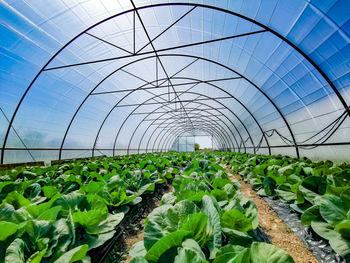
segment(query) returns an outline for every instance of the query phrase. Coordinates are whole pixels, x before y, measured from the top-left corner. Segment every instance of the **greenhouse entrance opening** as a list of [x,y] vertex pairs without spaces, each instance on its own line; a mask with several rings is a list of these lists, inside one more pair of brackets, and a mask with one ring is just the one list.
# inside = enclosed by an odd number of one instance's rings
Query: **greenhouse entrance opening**
[[213,151],[211,150],[222,148],[219,141],[217,141],[213,134],[211,134],[207,132],[199,131],[200,132],[190,133],[186,132],[178,136],[173,144],[171,150],[175,151],[184,152],[192,152],[201,150],[206,151]]

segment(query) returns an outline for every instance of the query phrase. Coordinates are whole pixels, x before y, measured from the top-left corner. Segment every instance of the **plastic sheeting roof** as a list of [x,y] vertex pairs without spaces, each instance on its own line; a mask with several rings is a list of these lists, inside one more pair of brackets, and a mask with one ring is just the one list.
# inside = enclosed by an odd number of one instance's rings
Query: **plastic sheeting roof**
[[17,1],[4,0],[0,5],[0,108],[0,129],[1,163],[98,155],[169,150],[178,136],[186,132],[204,132],[211,134],[219,148],[236,151],[274,154],[278,153],[319,158],[348,159],[350,139],[349,123],[350,81],[350,1],[306,0],[166,1],[93,0]]

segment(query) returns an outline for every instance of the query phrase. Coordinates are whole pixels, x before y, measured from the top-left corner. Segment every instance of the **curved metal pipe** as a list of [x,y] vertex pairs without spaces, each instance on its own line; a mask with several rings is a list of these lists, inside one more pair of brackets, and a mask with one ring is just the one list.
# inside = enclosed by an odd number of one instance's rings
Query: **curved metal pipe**
[[[226,126],[225,122],[220,119],[219,117],[215,116],[212,113],[212,116],[208,115],[197,114],[196,116],[196,120],[198,120],[199,119],[209,123],[214,121],[214,125],[218,125],[213,127],[219,129],[221,133],[219,133],[220,136],[225,143],[226,145],[230,146],[230,142],[231,142],[231,146],[234,147],[232,140],[226,130],[222,127],[215,121],[211,118],[217,118],[220,121]],[[159,134],[158,134],[153,142],[153,144],[152,148],[154,148],[157,141],[160,135],[164,130],[165,132],[164,128],[167,129],[171,129],[177,126],[170,126],[168,126],[172,123],[168,123],[163,129],[161,129]],[[146,152],[147,152],[148,146],[154,134],[154,131],[150,137],[149,137],[146,148]],[[160,144],[163,139],[163,138],[166,133],[164,133],[164,134],[160,139],[157,147],[161,148]],[[178,126],[179,127],[185,128],[187,126]],[[230,137],[231,141],[228,141]],[[210,118],[208,121],[209,116]],[[167,134],[170,135],[171,133]],[[194,123],[196,122],[195,120]]]
[[[259,26],[263,28],[282,40],[292,47],[308,61],[322,76],[330,86],[340,101],[344,108],[350,117],[350,110],[345,100],[341,95],[339,91],[335,86],[328,76],[310,57],[291,41],[284,37],[276,31],[265,25],[253,19],[238,13],[225,9],[208,5],[193,3],[164,3],[160,4],[156,4],[143,6],[128,10],[109,17],[100,21],[89,27],[77,35],[60,48],[46,63],[37,74],[31,82],[23,94],[16,107],[12,115],[5,135],[3,144],[1,152],[1,165],[4,160],[4,155],[9,134],[15,118],[20,107],[24,99],[35,82],[40,75],[51,62],[68,46],[82,35],[93,28],[105,22],[114,18],[130,12],[147,8],[157,7],[164,6],[189,6],[207,8],[219,11],[233,15],[241,18]],[[292,137],[296,150],[297,155],[299,158],[299,151],[293,133],[291,133]],[[144,53],[138,55],[144,55]]]
[[[157,97],[163,96],[168,94],[169,93],[164,93],[150,98],[145,101],[141,104],[134,108],[124,120],[122,124],[119,128],[114,141],[113,149],[115,149],[116,144],[120,133],[124,125],[129,118],[135,111],[145,103]],[[242,141],[244,141],[243,140],[239,132],[239,131],[233,123],[231,122],[239,135]],[[195,93],[193,94],[197,95],[201,95],[203,94]],[[179,93],[179,97],[180,96],[184,93]],[[164,106],[160,106],[159,108],[163,107]],[[189,93],[193,93],[191,92],[186,92]],[[238,141],[237,144],[238,146]],[[219,101],[218,103],[220,103]]]
[[[194,104],[199,104],[200,106],[204,106],[208,107],[213,110],[215,110],[220,113],[224,117],[230,121],[232,125],[234,125],[230,119],[224,114],[219,110],[218,110],[213,107],[200,102],[194,102]],[[164,120],[163,122],[158,125],[158,127],[155,128],[150,136],[149,136],[146,148],[147,149],[151,139],[153,136],[153,135],[157,129],[160,125],[164,124],[167,120]],[[246,149],[244,141],[242,137],[240,135],[241,140],[241,144],[243,141],[243,145],[246,153]],[[161,133],[159,133],[155,139],[154,144],[153,142],[153,147],[155,146],[155,142],[156,142]],[[240,151],[240,144],[238,144],[237,140],[234,138],[238,148],[238,151]],[[201,110],[206,112],[210,115],[210,111],[205,109],[201,109]],[[227,125],[226,123],[221,120],[219,121],[222,121],[225,126],[230,130]],[[199,108],[194,108],[191,110],[196,110]],[[167,128],[170,124],[172,123],[168,123]],[[231,133],[234,137],[234,135],[231,130]],[[233,144],[232,142],[233,149],[234,148],[235,148]],[[228,133],[227,136],[229,136]],[[219,119],[218,116],[217,118]],[[248,134],[249,136],[249,133]],[[254,148],[254,145],[253,146]]]
[[[159,149],[163,149],[165,144],[167,140],[172,134],[173,133],[169,133],[162,144],[161,143],[164,138],[165,132],[160,139],[158,143],[158,145]],[[200,123],[202,122],[198,122],[198,119],[202,121],[203,123],[208,122],[208,116],[206,115],[204,116],[197,116],[196,118],[197,120],[193,122],[196,123]],[[227,140],[228,142],[228,135],[224,136],[222,133],[222,136],[219,132],[220,139],[224,140],[223,145],[227,145],[228,149],[230,146],[227,142],[224,141]],[[175,131],[178,129],[184,129],[187,127],[181,126],[176,126],[172,127],[169,127],[169,129],[173,129],[170,131]],[[155,147],[156,141],[160,134],[160,132],[153,143],[153,147],[151,148]],[[213,129],[214,130],[219,127],[214,126]],[[192,127],[188,127],[189,131],[191,128]],[[231,145],[233,145],[232,142],[231,140]],[[148,147],[147,149],[146,147],[146,153],[147,151]],[[163,131],[165,130],[161,130],[161,132]],[[205,125],[204,126],[205,128]]]
[[[162,117],[167,113],[160,115],[157,119],[153,120],[146,129],[143,134],[141,138],[140,139],[139,146],[138,148],[142,147],[141,146],[141,144],[146,133],[153,123],[159,119],[160,118]],[[197,108],[186,108],[189,110],[188,113],[189,114],[193,114],[193,111],[197,111],[199,109]],[[156,127],[151,134],[147,143],[146,150],[147,152],[148,145],[150,141],[150,139],[153,135],[154,133],[157,129],[157,127]],[[163,120],[163,122],[158,125],[158,127],[163,124],[168,120],[172,118],[170,117],[167,119]],[[223,114],[222,116],[226,118],[228,118],[222,112],[217,109],[214,109],[219,112],[221,113],[219,114]],[[204,109],[200,109],[200,110],[205,111],[214,116],[209,110]],[[235,148],[233,143],[231,137],[231,145]],[[235,140],[237,145],[239,144],[235,138],[233,139]],[[154,143],[153,146],[154,148]],[[202,103],[201,105],[203,105]],[[234,136],[234,134],[232,135]],[[232,131],[231,132],[232,134]]]
[[[222,103],[215,99],[212,100],[224,107],[236,117],[240,122],[246,131],[252,143],[252,146],[254,146],[254,143],[250,134],[248,130],[244,124],[240,119],[232,110]],[[130,144],[134,135],[139,127],[146,119],[146,118],[159,109],[160,109],[164,106],[159,106],[161,107],[156,108],[142,119],[134,130],[134,131],[129,141],[128,149],[129,147],[130,149]],[[224,114],[219,110],[209,105],[208,105],[194,101],[187,104],[194,103],[204,105],[213,109],[219,112],[235,127],[235,126],[231,120]],[[192,94],[198,95],[211,99],[211,97],[195,92],[190,92],[186,91],[186,92],[180,94],[180,96],[187,93]],[[149,128],[157,119],[150,123],[149,125],[145,131],[144,130],[144,134],[147,132]],[[143,134],[140,141],[139,146],[139,147],[144,136]],[[158,116],[158,118],[162,117],[166,114],[161,114],[163,115]],[[239,146],[237,141],[235,138],[238,148]],[[241,141],[243,141],[242,137],[240,135]],[[237,132],[239,133],[237,129],[236,127]],[[165,94],[160,94],[163,95]]]

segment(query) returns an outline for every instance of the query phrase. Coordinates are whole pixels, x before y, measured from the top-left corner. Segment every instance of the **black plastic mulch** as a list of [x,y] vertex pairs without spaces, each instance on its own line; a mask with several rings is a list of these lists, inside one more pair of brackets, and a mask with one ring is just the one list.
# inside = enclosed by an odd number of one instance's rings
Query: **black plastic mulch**
[[348,262],[339,255],[335,253],[329,245],[327,240],[325,240],[320,237],[309,227],[302,225],[300,218],[300,216],[297,212],[290,208],[289,204],[286,203],[278,199],[274,199],[270,197],[262,197],[278,215],[289,227],[298,237],[305,245],[310,252],[311,252],[320,263],[344,263]]

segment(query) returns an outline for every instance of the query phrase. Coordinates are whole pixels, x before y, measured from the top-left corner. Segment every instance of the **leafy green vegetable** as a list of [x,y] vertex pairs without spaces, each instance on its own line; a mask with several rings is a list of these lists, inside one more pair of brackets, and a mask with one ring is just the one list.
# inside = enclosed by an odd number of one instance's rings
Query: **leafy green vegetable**
[[230,210],[223,213],[221,217],[221,226],[226,228],[233,229],[243,232],[247,232],[253,229],[251,220],[248,219],[243,213],[236,209],[232,210]]
[[280,249],[273,245],[265,243],[253,243],[251,247],[251,263],[294,263],[294,261],[291,256],[281,249]]
[[181,245],[183,240],[187,238],[192,236],[192,232],[188,231],[178,230],[163,237],[154,244],[150,249],[145,256],[145,259],[151,262],[157,262],[160,257],[167,251],[172,247],[176,247]]
[[18,229],[18,225],[14,223],[4,221],[0,221],[0,241],[4,241],[5,240],[10,236],[14,234]]

